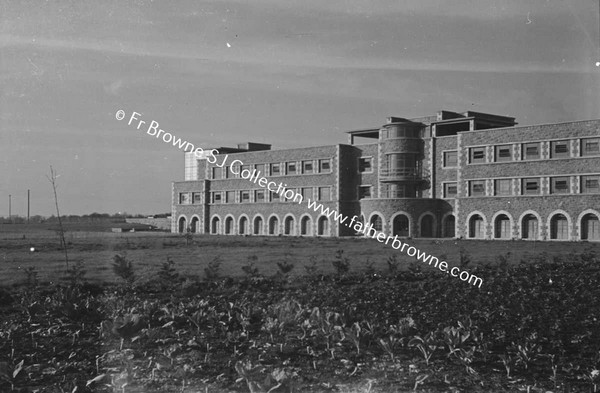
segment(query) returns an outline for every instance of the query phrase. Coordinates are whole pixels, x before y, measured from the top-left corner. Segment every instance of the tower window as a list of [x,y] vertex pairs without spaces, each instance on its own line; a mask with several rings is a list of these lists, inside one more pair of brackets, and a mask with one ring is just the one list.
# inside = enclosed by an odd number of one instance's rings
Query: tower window
[[372,158],[370,157],[361,157],[359,160],[359,172],[372,172]]

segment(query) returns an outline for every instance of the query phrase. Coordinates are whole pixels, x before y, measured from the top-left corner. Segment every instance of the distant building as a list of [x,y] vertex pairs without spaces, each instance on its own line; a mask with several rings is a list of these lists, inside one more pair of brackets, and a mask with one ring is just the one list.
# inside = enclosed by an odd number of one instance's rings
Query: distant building
[[[257,172],[278,183],[349,217],[355,216],[387,234],[405,237],[438,238],[557,240],[577,240],[600,241],[600,120],[516,127],[515,118],[468,111],[463,113],[439,111],[436,116],[413,119],[392,117],[381,127],[348,132],[349,144],[342,144],[271,151],[271,145],[249,143],[233,148],[217,148],[221,154],[208,160],[209,154],[200,159],[187,152],[185,158],[185,181],[172,183],[172,231],[238,235],[352,236],[355,230],[307,208],[306,203],[298,204],[234,174],[244,169]],[[230,170],[234,160],[244,165]],[[219,167],[228,154],[227,165]]]

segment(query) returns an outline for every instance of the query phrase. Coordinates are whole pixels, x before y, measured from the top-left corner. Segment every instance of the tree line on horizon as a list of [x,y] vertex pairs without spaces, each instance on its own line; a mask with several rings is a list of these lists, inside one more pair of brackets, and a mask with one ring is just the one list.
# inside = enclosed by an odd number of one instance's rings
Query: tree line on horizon
[[[107,220],[122,221],[127,218],[145,218],[149,217],[158,218],[170,217],[171,213],[163,213],[151,215],[138,214],[116,213],[115,214],[101,213],[94,212],[94,213],[82,215],[61,215],[61,219],[65,222],[85,222]],[[34,215],[29,217],[29,223],[53,223],[58,222],[58,217],[54,215],[48,216]],[[13,215],[10,217],[0,217],[0,223],[5,224],[20,224],[27,223],[27,217],[17,215]]]

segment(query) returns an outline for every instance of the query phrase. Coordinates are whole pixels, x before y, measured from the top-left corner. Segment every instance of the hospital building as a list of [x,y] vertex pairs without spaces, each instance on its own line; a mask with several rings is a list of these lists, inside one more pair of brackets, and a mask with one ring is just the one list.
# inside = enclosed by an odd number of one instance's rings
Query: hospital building
[[435,115],[417,118],[388,117],[385,124],[371,128],[347,131],[347,143],[287,149],[272,149],[269,144],[247,142],[233,147],[216,147],[217,155],[185,153],[185,181],[172,182],[172,231],[228,235],[273,236],[356,236],[354,229],[268,189],[241,177],[240,173],[245,170],[256,173],[299,194],[347,217],[355,217],[387,235],[415,238],[513,239],[571,241],[600,241],[600,120],[519,126],[512,117],[470,111],[464,112],[439,111]]

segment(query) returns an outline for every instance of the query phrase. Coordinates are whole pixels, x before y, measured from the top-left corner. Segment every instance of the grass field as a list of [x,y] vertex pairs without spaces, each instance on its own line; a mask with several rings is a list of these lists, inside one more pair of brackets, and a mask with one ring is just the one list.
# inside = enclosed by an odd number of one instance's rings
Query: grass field
[[[277,272],[277,262],[286,261],[293,263],[295,268],[292,274],[304,274],[304,268],[314,257],[323,273],[333,272],[332,262],[337,250],[342,250],[350,260],[352,271],[363,271],[370,262],[375,270],[387,271],[387,258],[396,254],[404,267],[416,259],[372,239],[358,238],[255,237],[196,235],[188,245],[184,236],[162,232],[117,233],[89,231],[100,227],[87,224],[88,231],[68,231],[66,235],[70,261],[84,261],[88,280],[104,283],[113,283],[117,279],[112,272],[111,265],[116,254],[124,255],[132,261],[142,281],[151,277],[168,258],[172,259],[179,270],[186,274],[203,277],[204,267],[217,256],[222,260],[221,268],[223,275],[234,276],[244,275],[241,267],[247,264],[250,257],[256,256],[255,265],[261,274],[269,276]],[[65,268],[64,255],[55,232],[42,225],[31,226],[1,225],[0,233],[0,285],[13,285],[22,282],[26,277],[23,270],[33,266],[37,269],[39,279],[43,282],[53,282],[63,277]],[[448,262],[450,266],[459,265],[459,254],[461,247],[470,254],[474,263],[494,263],[499,255],[511,254],[509,261],[516,263],[536,253],[544,252],[554,255],[564,255],[589,249],[600,251],[600,244],[594,243],[560,242],[490,241],[441,239],[410,239],[407,243]],[[30,251],[31,247],[35,248],[35,252]]]

